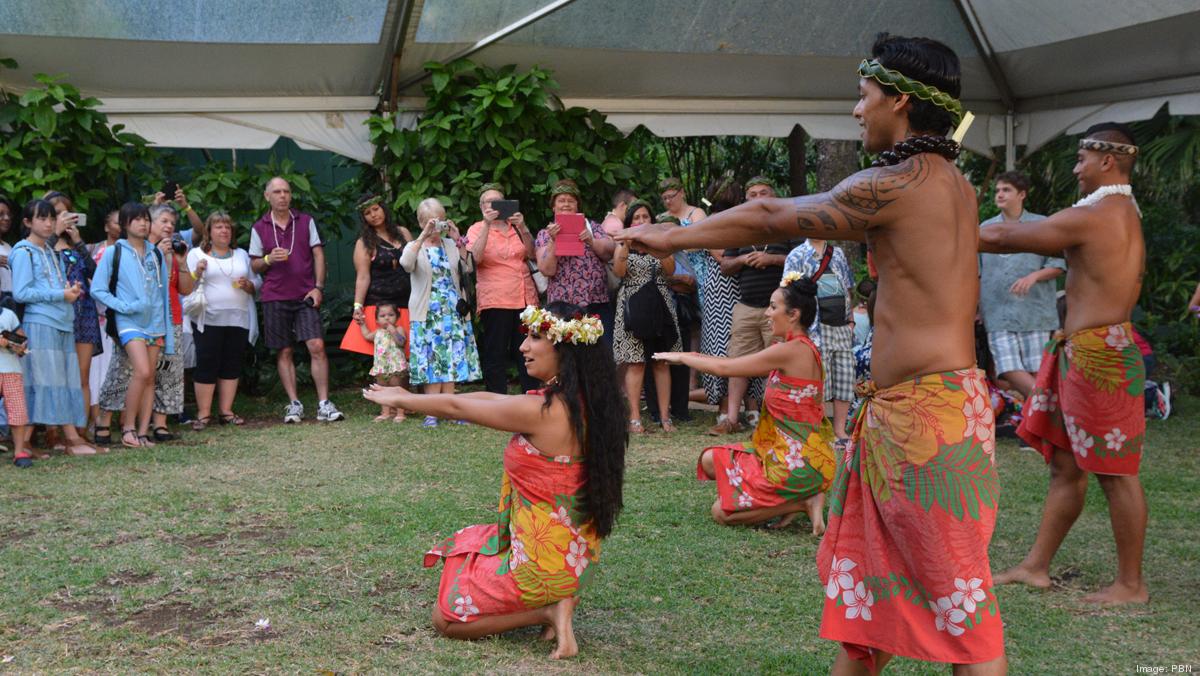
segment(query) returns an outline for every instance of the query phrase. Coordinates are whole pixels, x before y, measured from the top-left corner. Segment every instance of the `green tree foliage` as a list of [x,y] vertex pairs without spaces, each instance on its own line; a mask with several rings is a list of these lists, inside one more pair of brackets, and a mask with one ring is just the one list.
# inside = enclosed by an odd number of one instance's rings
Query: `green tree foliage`
[[[40,85],[19,95],[0,90],[0,193],[20,203],[52,189],[67,193],[82,212],[106,207],[109,195],[127,193],[127,178],[143,169],[153,156],[146,141],[137,135],[123,131],[123,125],[109,125],[106,115],[98,110],[99,100],[82,96],[78,89],[63,81],[62,77],[38,74],[34,77]],[[18,64],[11,59],[2,59],[0,67],[15,69]]]
[[650,186],[656,175],[655,168],[641,159],[637,146],[596,111],[574,107],[565,109],[552,91],[558,87],[548,71],[537,67],[519,73],[513,65],[496,70],[462,59],[448,64],[426,63],[431,81],[424,87],[427,103],[416,129],[399,129],[395,117],[385,114],[369,118],[368,125],[376,149],[374,172],[367,175],[366,187],[386,191],[398,220],[411,222],[416,205],[426,197],[439,197],[453,217],[471,221],[478,216],[477,200],[481,184],[495,181],[505,185],[509,199],[519,199],[531,227],[549,220],[549,188],[554,181],[567,177],[578,182],[583,198],[582,210],[592,216],[607,212],[611,194],[623,186]]

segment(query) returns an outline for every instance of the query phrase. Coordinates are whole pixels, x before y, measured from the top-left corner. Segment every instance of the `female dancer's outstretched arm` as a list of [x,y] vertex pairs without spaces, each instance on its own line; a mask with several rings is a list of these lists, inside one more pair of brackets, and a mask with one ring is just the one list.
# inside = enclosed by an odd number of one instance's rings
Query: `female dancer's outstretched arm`
[[811,360],[811,350],[797,348],[792,342],[781,342],[770,346],[756,353],[735,358],[730,358],[700,354],[695,352],[660,352],[653,355],[654,359],[665,361],[672,364],[682,364],[705,373],[721,377],[759,377],[768,375],[771,371],[779,369],[790,375],[805,365],[804,360]]
[[364,390],[364,398],[384,406],[397,407],[443,418],[464,420],[480,425],[503,431],[526,433],[532,442],[535,430],[545,430],[548,424],[557,423],[566,424],[565,410],[555,405],[545,408],[543,397],[523,395],[503,395],[491,393],[447,394],[415,394],[402,387],[387,387],[374,385]]

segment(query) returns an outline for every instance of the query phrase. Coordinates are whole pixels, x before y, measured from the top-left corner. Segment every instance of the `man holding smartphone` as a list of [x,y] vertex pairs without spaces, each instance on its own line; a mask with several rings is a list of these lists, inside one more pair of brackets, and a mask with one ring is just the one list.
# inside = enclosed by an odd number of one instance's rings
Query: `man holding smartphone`
[[522,214],[515,210],[507,218],[495,207],[506,207],[506,211],[520,207],[513,201],[506,201],[500,184],[490,183],[482,186],[479,203],[483,219],[470,227],[467,234],[468,248],[476,267],[476,300],[482,331],[479,341],[480,358],[486,389],[490,392],[507,394],[507,371],[510,364],[515,362],[523,392],[535,389],[538,382],[527,374],[519,349],[522,340],[520,313],[526,306],[539,304],[529,265],[535,254],[533,237],[526,226]]
[[281,177],[274,177],[266,184],[264,196],[270,206],[269,212],[253,225],[249,250],[252,269],[264,278],[260,294],[263,310],[264,335],[267,347],[277,351],[277,369],[289,401],[283,419],[284,423],[299,423],[304,416],[304,408],[297,395],[296,374],[293,352],[295,342],[304,342],[310,355],[311,372],[319,399],[317,421],[344,421],[344,416],[329,399],[329,366],[323,338],[323,329],[318,309],[322,302],[326,270],[323,244],[313,217],[291,208],[291,191],[289,183]]

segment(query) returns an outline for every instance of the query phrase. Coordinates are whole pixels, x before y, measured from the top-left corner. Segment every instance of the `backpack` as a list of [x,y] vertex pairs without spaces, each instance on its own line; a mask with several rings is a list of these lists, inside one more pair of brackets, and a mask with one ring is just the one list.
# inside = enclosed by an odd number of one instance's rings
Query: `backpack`
[[[109,294],[116,295],[122,247],[114,244],[114,251],[108,286]],[[105,312],[106,320],[105,331],[116,344],[120,345],[119,336],[116,321],[116,311],[107,307]],[[163,258],[160,251],[155,247],[153,249],[160,269],[163,263]]]

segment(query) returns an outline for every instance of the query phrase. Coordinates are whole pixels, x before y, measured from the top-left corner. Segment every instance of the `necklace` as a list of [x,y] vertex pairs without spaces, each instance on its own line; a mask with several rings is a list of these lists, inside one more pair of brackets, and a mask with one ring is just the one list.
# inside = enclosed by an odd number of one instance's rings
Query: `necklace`
[[[227,277],[232,278],[235,264],[232,258],[233,254],[231,250],[226,256],[218,256],[210,253],[209,256],[220,272]],[[222,261],[229,261],[229,269],[227,270],[221,265]]]
[[1127,184],[1114,184],[1102,186],[1091,193],[1085,196],[1072,205],[1074,207],[1082,207],[1095,205],[1108,196],[1117,195],[1125,196],[1131,198],[1136,211],[1140,218],[1142,213],[1136,199],[1133,195],[1131,185]]
[[[147,290],[154,289],[162,290],[163,285],[160,266],[157,265],[153,250],[153,246],[146,241],[142,241],[146,251],[146,256],[142,258],[142,269],[144,286]],[[154,284],[153,288],[151,285],[152,281]]]
[[[291,233],[291,237],[287,251],[289,259],[292,253],[295,241],[296,233],[294,218],[289,218],[288,223],[292,225]],[[282,248],[279,243],[278,232],[278,226],[275,222],[273,212],[271,218],[273,235],[275,242],[275,248]]]
[[943,136],[916,136],[906,138],[896,143],[891,149],[881,152],[872,164],[873,167],[889,166],[896,165],[914,155],[922,153],[932,153],[940,155],[953,162],[958,156],[961,148],[958,143]]
[[66,288],[66,283],[65,276],[58,264],[57,258],[52,252],[48,252],[49,248],[45,243],[36,249],[39,253],[46,271],[46,274],[50,281],[59,285],[55,288]]

